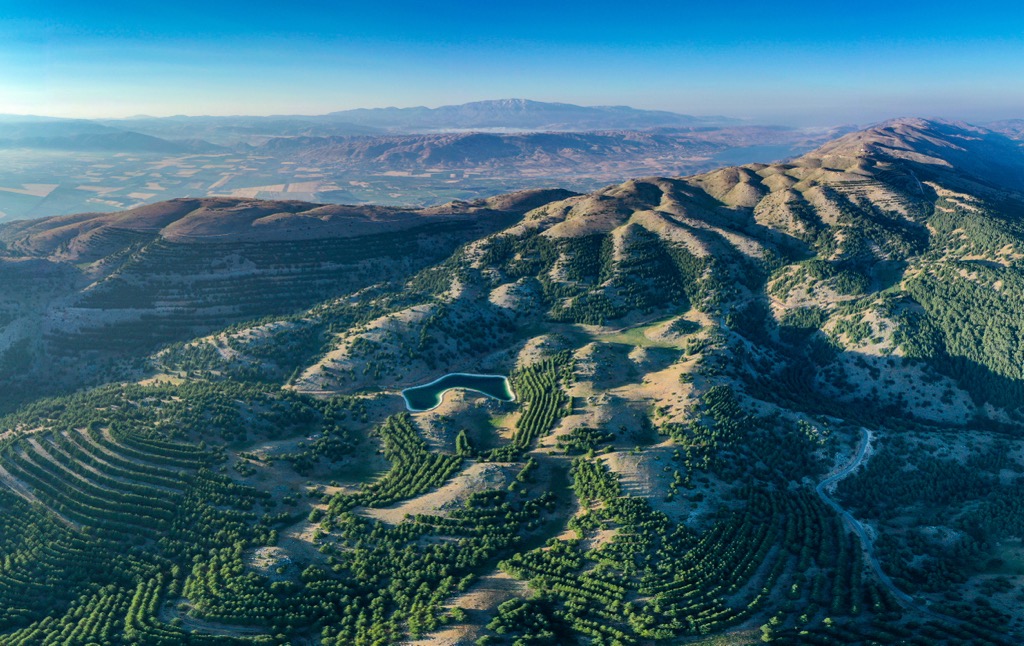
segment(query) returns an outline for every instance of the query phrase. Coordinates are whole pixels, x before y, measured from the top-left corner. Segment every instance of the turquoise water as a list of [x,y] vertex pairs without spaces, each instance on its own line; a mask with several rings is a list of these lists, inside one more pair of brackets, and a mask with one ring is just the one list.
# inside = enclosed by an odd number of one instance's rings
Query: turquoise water
[[507,378],[500,375],[484,375],[461,373],[451,373],[429,383],[405,389],[402,394],[408,409],[413,412],[420,412],[430,410],[440,405],[445,391],[458,388],[475,392],[503,401],[513,401],[515,398]]

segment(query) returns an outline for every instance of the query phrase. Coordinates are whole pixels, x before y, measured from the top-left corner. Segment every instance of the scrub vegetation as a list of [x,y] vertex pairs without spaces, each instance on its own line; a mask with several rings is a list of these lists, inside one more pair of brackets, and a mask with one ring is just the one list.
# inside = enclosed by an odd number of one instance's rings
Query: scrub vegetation
[[[0,642],[14,644],[595,644],[709,643],[848,644],[1017,644],[1024,638],[1024,433],[1024,264],[1019,148],[987,130],[906,119],[852,134],[789,163],[730,168],[688,178],[639,178],[585,195],[541,191],[437,207],[414,216],[366,207],[356,238],[307,232],[308,205],[233,202],[234,216],[282,226],[265,240],[196,240],[140,225],[174,205],[110,221],[59,220],[0,228],[4,264],[33,270],[39,291],[7,290],[0,304],[6,335],[0,359],[5,389],[0,439]],[[402,390],[459,372],[508,376],[514,400],[458,388],[428,410],[407,411]],[[188,210],[199,222],[210,206]]]

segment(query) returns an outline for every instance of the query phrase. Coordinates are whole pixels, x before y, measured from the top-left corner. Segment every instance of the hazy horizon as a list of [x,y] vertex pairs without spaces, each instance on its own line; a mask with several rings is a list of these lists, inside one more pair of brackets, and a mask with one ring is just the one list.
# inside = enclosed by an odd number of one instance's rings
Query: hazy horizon
[[288,5],[184,2],[169,6],[140,6],[119,1],[86,7],[60,0],[45,6],[16,3],[0,22],[0,113],[80,118],[120,118],[138,115],[295,115],[384,106],[435,106],[509,97],[584,105],[620,105],[698,115],[716,115],[792,125],[872,122],[895,116],[933,116],[981,121],[1024,115],[1024,16],[982,6],[966,11],[954,3],[865,3],[854,9],[823,6],[812,12],[795,12],[743,1],[723,11],[707,6],[659,6],[655,12],[608,2],[565,4],[556,16],[547,4],[526,1],[513,7],[434,6],[412,1],[380,6],[307,2]]
[[[832,112],[821,114],[819,119],[795,113],[780,113],[773,118],[768,116],[756,117],[725,113],[711,113],[661,108],[648,108],[625,104],[578,104],[567,101],[551,100],[542,101],[528,97],[477,98],[461,103],[391,105],[365,105],[323,110],[318,112],[264,113],[255,112],[243,113],[177,113],[151,114],[143,113],[116,115],[100,113],[89,115],[70,116],[55,114],[0,112],[0,118],[26,118],[113,121],[129,121],[135,119],[212,118],[290,118],[317,117],[332,113],[358,109],[373,110],[426,108],[431,109],[461,105],[467,103],[522,99],[551,104],[569,104],[587,108],[610,107],[626,107],[641,110],[662,111],[697,117],[719,117],[738,120],[738,126],[788,126],[798,128],[824,128],[838,126],[865,127],[885,121],[903,118],[937,119],[982,124],[995,121],[1024,118],[1024,109],[1003,111],[987,109],[968,110],[963,112],[941,114],[920,112],[888,112],[881,110],[866,113],[859,118],[841,119],[841,113]],[[488,130],[488,128],[474,128],[470,130]],[[489,130],[504,130],[498,127]]]

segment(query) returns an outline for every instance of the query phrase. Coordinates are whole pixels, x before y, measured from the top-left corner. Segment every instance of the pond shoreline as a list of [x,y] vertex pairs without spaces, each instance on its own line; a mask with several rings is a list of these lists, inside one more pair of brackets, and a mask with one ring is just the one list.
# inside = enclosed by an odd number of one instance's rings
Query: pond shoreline
[[[441,405],[445,394],[449,391],[459,389],[471,391],[501,401],[508,402],[515,401],[516,397],[508,378],[503,375],[491,374],[459,373],[446,374],[428,383],[403,389],[401,393],[407,409],[411,412],[427,412]],[[447,381],[460,382],[453,385],[436,389]],[[424,399],[420,399],[422,390],[425,394]],[[501,391],[497,390],[500,383]],[[493,387],[484,390],[489,385]]]

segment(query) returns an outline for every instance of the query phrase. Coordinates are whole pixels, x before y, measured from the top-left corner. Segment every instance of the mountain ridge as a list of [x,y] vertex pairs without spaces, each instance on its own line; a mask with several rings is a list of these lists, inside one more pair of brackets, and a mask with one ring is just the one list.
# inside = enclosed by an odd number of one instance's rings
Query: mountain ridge
[[[253,200],[185,199],[117,214],[87,214],[0,226],[5,287],[0,303],[1,405],[17,411],[0,419],[0,524],[50,542],[9,543],[13,556],[0,572],[1,629],[27,643],[38,635],[103,634],[141,643],[402,643],[674,643],[713,639],[794,643],[923,643],[1011,646],[1024,636],[1019,585],[1024,525],[1024,204],[1017,181],[1022,149],[1007,138],[969,125],[910,119],[878,124],[784,162],[747,164],[681,177],[639,177],[580,194],[548,189],[435,207],[430,213]],[[400,391],[454,372],[509,376],[513,403],[451,390],[432,411],[408,411]],[[287,226],[259,240],[238,236],[270,216],[298,226],[313,217],[322,237],[303,237]],[[336,222],[358,216],[361,235],[344,237]]]
[[498,99],[427,108],[422,106],[407,108],[371,108],[332,112],[325,116],[380,127],[395,127],[441,129],[450,128],[502,128],[550,131],[554,130],[573,131],[583,130],[694,126],[699,125],[734,125],[741,121],[722,117],[697,117],[665,111],[636,109],[626,106],[581,106],[565,103],[551,103],[520,99]]
[[[477,198],[544,185],[560,185],[582,193],[623,177],[655,174],[684,175],[723,164],[791,157],[817,145],[846,128],[805,130],[767,126],[690,124],[626,122],[616,116],[623,110],[597,111],[597,120],[574,121],[571,112],[560,111],[557,121],[534,120],[530,128],[478,127],[480,123],[460,122],[457,112],[428,128],[381,127],[358,125],[327,117],[185,117],[87,121],[47,119],[0,120],[0,150],[8,162],[0,172],[0,220],[77,213],[90,210],[118,211],[179,196],[219,196],[335,203],[390,204],[416,208],[453,199]],[[561,131],[534,132],[539,128],[557,128]]]

